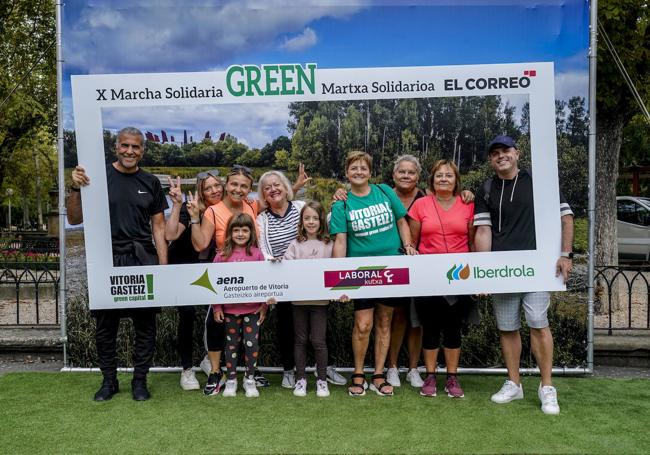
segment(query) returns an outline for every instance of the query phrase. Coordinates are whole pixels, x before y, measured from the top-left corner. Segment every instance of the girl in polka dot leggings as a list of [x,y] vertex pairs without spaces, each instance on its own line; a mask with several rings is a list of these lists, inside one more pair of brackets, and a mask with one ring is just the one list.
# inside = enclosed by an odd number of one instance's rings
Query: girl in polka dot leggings
[[[237,386],[236,371],[240,346],[243,344],[246,370],[243,387],[247,397],[258,397],[259,395],[253,376],[257,363],[259,351],[259,327],[264,321],[269,304],[275,304],[275,299],[271,298],[265,303],[260,302],[223,305],[219,304],[213,305],[213,312],[216,322],[224,322],[226,343],[225,358],[228,378],[225,385],[223,397],[236,396]],[[242,213],[232,217],[227,226],[226,237],[223,250],[216,256],[214,262],[235,262],[264,261],[264,256],[258,248],[254,222],[250,216]]]

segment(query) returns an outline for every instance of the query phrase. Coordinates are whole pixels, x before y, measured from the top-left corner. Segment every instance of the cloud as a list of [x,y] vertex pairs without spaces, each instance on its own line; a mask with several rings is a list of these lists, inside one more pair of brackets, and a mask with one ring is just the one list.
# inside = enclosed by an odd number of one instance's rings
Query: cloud
[[289,116],[288,104],[283,103],[261,103],[255,104],[192,105],[188,106],[162,106],[119,108],[107,108],[102,111],[103,128],[116,131],[128,124],[159,135],[161,130],[165,130],[168,135],[174,135],[177,142],[183,140],[183,130],[187,130],[188,136],[192,136],[195,142],[202,140],[206,131],[210,131],[213,140],[218,138],[221,133],[227,133],[236,137],[240,142],[252,147],[260,148],[280,135],[288,135],[286,127]]
[[310,27],[306,27],[301,34],[292,38],[285,38],[284,42],[279,48],[292,52],[298,52],[313,46],[318,42],[318,38],[315,32]]
[[555,99],[567,100],[572,97],[577,96],[587,98],[588,94],[588,71],[583,70],[581,71],[573,71],[560,73],[556,73],[555,78]]
[[[268,49],[277,49],[279,41],[286,51],[295,51],[314,45],[317,41],[316,33],[307,24],[326,17],[347,18],[363,8],[363,3],[351,1],[325,4],[321,1],[303,2],[287,9],[286,2],[270,1],[221,1],[185,4],[165,1],[157,3],[136,2],[131,4],[122,1],[115,4],[98,2],[86,4],[66,16],[70,18],[64,23],[63,40],[66,63],[81,73],[117,73],[203,70],[228,64],[233,58]],[[293,39],[285,37],[298,33]]]

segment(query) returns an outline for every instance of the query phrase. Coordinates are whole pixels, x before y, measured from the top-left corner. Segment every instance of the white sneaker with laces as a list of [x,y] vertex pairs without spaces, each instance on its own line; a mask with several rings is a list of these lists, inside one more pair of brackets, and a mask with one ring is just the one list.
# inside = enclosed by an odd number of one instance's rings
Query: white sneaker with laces
[[293,391],[293,395],[297,397],[305,397],[307,393],[307,383],[305,378],[302,378],[295,382],[295,386]]
[[538,390],[538,396],[541,402],[541,409],[544,414],[551,415],[558,415],[560,412],[560,408],[557,399],[557,392],[554,386],[544,386],[540,383]]
[[200,385],[198,381],[192,368],[187,369],[181,372],[180,383],[181,388],[187,391],[192,390],[196,390],[200,389]]
[[330,393],[328,387],[327,381],[321,380],[317,380],[316,385],[316,393],[317,397],[329,397]]
[[420,389],[424,384],[424,382],[421,377],[420,374],[419,370],[416,368],[414,368],[409,370],[406,376],[406,381],[410,383],[412,387]]
[[209,359],[206,355],[200,363],[200,369],[207,375],[205,376],[209,376],[212,370],[211,363]]
[[387,369],[386,380],[391,386],[396,387],[401,387],[401,382],[399,376],[399,372],[397,368],[393,367]]
[[[327,381],[335,385],[343,386],[347,384],[346,378],[337,372],[334,366],[327,366],[326,375],[327,373]],[[317,373],[315,370],[315,376]]]
[[249,398],[254,397],[259,397],[259,392],[256,385],[256,382],[253,376],[248,376],[250,377],[245,378],[243,383],[243,387],[245,392],[245,396]]
[[286,370],[288,371],[284,371],[283,375],[282,384],[281,384],[283,388],[293,389],[294,388],[296,383],[295,378],[295,374],[293,370]]
[[230,379],[226,381],[225,388],[222,394],[225,397],[234,397],[236,396],[237,388],[237,380],[235,379]]
[[502,404],[510,402],[514,400],[524,399],[523,388],[520,383],[519,385],[508,379],[507,379],[499,391],[491,396],[491,401],[495,403]]

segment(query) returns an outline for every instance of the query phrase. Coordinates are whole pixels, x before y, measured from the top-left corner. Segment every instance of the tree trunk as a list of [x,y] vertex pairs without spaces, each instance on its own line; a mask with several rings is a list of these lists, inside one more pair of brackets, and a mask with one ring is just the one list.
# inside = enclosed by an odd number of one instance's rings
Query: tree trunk
[[[595,188],[596,192],[595,209],[595,219],[594,262],[595,266],[618,266],[616,186],[618,176],[619,158],[624,122],[618,117],[615,121],[599,122],[597,129],[596,168],[596,177]],[[609,308],[609,301],[611,297],[611,308],[613,312],[621,308],[621,302],[619,296],[619,279],[615,278],[616,269],[609,269],[604,272],[604,279],[599,279],[594,283],[596,290],[596,297],[595,308],[597,313],[607,312]],[[611,287],[607,287],[607,282],[611,282]]]
[[594,257],[596,266],[613,265],[618,265],[618,253],[616,215],[616,184],[618,177],[619,157],[622,140],[622,132],[624,124],[621,118],[610,122],[598,124],[597,133],[596,164],[596,180],[595,184],[596,194],[595,208],[596,212],[595,237],[595,248]]

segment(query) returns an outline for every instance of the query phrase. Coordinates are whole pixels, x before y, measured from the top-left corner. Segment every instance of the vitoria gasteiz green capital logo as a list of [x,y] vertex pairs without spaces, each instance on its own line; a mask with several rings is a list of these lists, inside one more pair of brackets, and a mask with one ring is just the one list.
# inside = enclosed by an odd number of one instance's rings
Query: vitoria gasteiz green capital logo
[[450,285],[453,281],[466,280],[471,277],[478,279],[522,278],[535,277],[535,269],[526,265],[514,266],[507,265],[502,267],[496,267],[488,268],[477,266],[472,267],[468,264],[463,265],[462,263],[458,265],[454,264],[447,272],[446,276]]
[[113,275],[109,276],[110,282],[110,290],[115,302],[124,301],[131,301],[154,300],[154,279],[153,274],[130,274],[128,275]]

